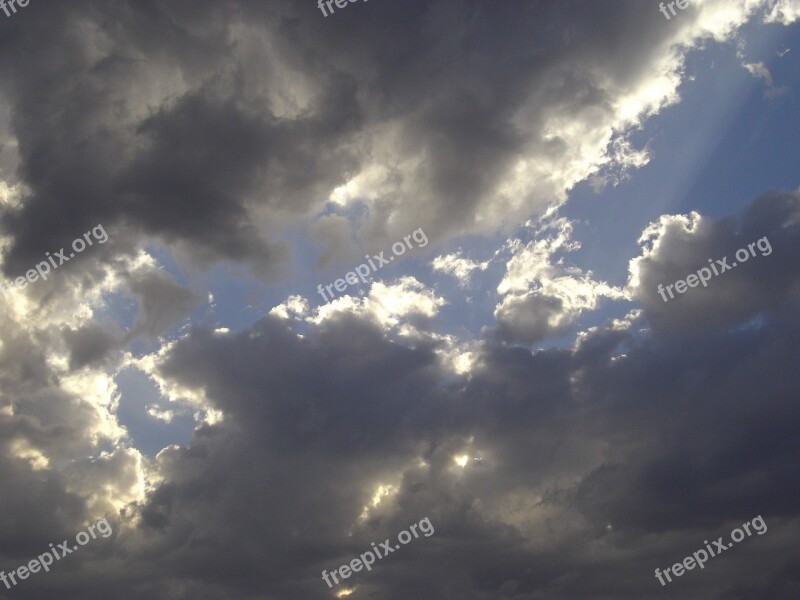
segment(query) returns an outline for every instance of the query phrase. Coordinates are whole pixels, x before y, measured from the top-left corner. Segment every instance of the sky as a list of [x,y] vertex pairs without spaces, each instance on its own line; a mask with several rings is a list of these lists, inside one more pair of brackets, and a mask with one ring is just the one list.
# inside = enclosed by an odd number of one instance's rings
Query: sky
[[800,0],[405,0],[354,0],[315,4],[313,0],[2,0],[0,12],[0,599],[322,600],[332,598],[399,600],[796,600],[800,595],[800,404],[800,178],[800,68]]

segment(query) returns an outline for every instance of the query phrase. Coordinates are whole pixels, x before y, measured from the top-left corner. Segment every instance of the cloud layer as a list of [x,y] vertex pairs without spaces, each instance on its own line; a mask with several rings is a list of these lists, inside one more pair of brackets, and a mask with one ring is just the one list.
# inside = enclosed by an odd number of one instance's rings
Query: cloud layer
[[[766,189],[741,213],[720,218],[676,210],[643,227],[624,287],[607,283],[570,260],[581,244],[558,209],[581,181],[597,189],[622,181],[652,159],[633,134],[647,119],[678,101],[687,53],[711,40],[737,40],[744,25],[764,21],[788,26],[800,15],[797,1],[699,0],[668,24],[653,3],[638,0],[501,3],[443,0],[358,2],[324,19],[314,4],[286,0],[96,1],[32,5],[2,23],[0,73],[0,227],[3,273],[11,279],[99,222],[108,229],[109,242],[56,271],[58,277],[0,295],[0,565],[8,572],[106,515],[115,532],[9,591],[0,586],[0,597],[201,600],[328,598],[346,588],[353,598],[499,600],[654,599],[669,594],[688,600],[797,599],[798,559],[800,332],[800,191]],[[432,240],[411,274],[398,268],[319,308],[295,290],[238,328],[222,326],[213,309],[238,302],[238,285],[274,284],[290,270],[360,258],[421,227]],[[117,376],[125,370],[150,379],[158,398],[136,397],[153,420],[193,416],[191,438],[148,457],[121,418],[131,393]],[[770,529],[663,590],[652,574],[760,514]],[[330,592],[320,576],[428,516],[436,534],[415,541]],[[765,237],[772,250],[665,304],[656,289]],[[481,293],[492,322],[473,337],[444,327],[456,309],[439,273],[455,276],[461,294],[498,275]],[[610,307],[620,313],[583,328],[581,319]],[[214,298],[203,285],[216,276],[230,296]],[[500,249],[470,248],[476,238]]]

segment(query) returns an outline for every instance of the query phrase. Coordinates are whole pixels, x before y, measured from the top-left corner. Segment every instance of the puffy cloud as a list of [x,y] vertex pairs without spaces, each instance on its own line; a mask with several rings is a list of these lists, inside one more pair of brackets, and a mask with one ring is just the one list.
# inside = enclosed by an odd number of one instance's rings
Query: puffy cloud
[[462,256],[462,251],[458,251],[447,255],[437,256],[431,263],[433,269],[451,275],[457,279],[460,287],[466,287],[469,283],[472,272],[478,270],[485,271],[488,267],[491,261],[477,262]]
[[198,296],[174,281],[171,277],[160,271],[152,271],[140,273],[134,273],[129,283],[131,292],[137,299],[139,303],[139,312],[129,337],[140,335],[152,337],[156,336],[178,320],[187,316],[199,301]]
[[[160,484],[141,506],[141,529],[129,541],[147,553],[156,535],[161,560],[152,572],[167,575],[180,563],[182,590],[210,581],[228,597],[264,591],[276,597],[326,597],[327,588],[319,576],[427,515],[437,530],[434,536],[410,545],[352,580],[357,593],[384,593],[393,598],[420,596],[502,598],[513,588],[524,597],[589,598],[611,591],[618,597],[654,597],[660,587],[653,577],[654,566],[666,566],[760,513],[775,534],[749,539],[681,593],[693,600],[748,587],[787,600],[793,592],[793,581],[777,573],[796,556],[791,535],[798,530],[796,480],[795,437],[789,435],[800,419],[791,391],[797,387],[797,312],[765,308],[764,327],[699,331],[691,345],[648,328],[642,312],[584,333],[574,348],[536,352],[486,343],[472,349],[475,359],[468,377],[460,377],[437,359],[437,342],[407,344],[391,336],[365,312],[345,311],[298,334],[284,320],[270,317],[239,333],[221,336],[196,328],[155,360],[154,369],[177,385],[202,385],[212,406],[226,414],[225,422],[197,429],[190,447],[166,449],[159,457]],[[168,594],[166,584],[154,584],[153,592]]]
[[496,290],[505,297],[495,310],[498,336],[506,341],[530,343],[556,333],[562,333],[572,326],[583,311],[595,309],[601,298],[623,299],[623,291],[605,283],[594,281],[591,272],[584,273],[578,268],[565,265],[563,257],[555,259],[555,255],[560,251],[569,252],[579,248],[579,244],[571,240],[572,227],[568,221],[562,218],[546,222],[534,234],[537,239],[524,245],[518,240],[511,240],[512,257],[507,263],[505,276]]
[[[461,232],[480,233],[551,213],[578,181],[614,182],[649,159],[627,134],[648,116],[677,101],[685,54],[708,38],[728,40],[754,15],[789,23],[798,5],[787,0],[708,0],[666,24],[654,6],[639,2],[494,4],[429,0],[411,3],[358,3],[335,26],[312,5],[280,0],[155,3],[86,1],[25,10],[4,22],[4,59],[0,66],[3,269],[16,274],[100,221],[109,228],[110,242],[57,271],[58,277],[0,297],[0,532],[0,559],[14,568],[107,513],[116,534],[14,590],[23,597],[144,599],[330,598],[321,575],[428,515],[436,531],[348,581],[353,597],[420,598],[654,598],[662,593],[651,573],[760,513],[771,531],[742,545],[680,592],[686,598],[797,598],[798,412],[797,193],[768,192],[740,219],[710,220],[697,214],[665,216],[644,233],[626,293],[644,308],[581,333],[573,347],[533,351],[489,339],[467,343],[434,331],[446,299],[412,276],[381,282],[309,312],[307,299],[292,295],[257,323],[239,328],[196,325],[176,339],[167,334],[196,303],[196,294],[160,268],[155,254],[172,251],[183,262],[246,264],[259,277],[276,277],[288,255],[283,236],[310,230],[326,245],[320,264],[345,256],[348,242],[379,246],[421,226],[436,241]],[[566,263],[562,255],[575,247],[566,221],[556,220],[532,242],[513,241],[496,312],[499,340],[529,342],[574,327],[578,315],[623,292]],[[165,420],[190,408],[197,416],[189,444],[165,446],[152,461],[133,446],[118,413],[121,392],[113,376],[125,367],[139,367],[174,405],[148,404],[149,414]],[[767,235],[775,250],[666,305],[654,286]],[[116,301],[140,301],[125,342],[106,318]],[[459,276],[479,264],[451,254],[441,266]],[[142,243],[161,242],[151,254]]]
[[765,18],[765,22],[778,22],[787,25],[792,23],[800,17],[800,2],[797,0],[778,0],[773,2],[770,9]]
[[317,309],[314,315],[307,319],[311,322],[319,324],[327,320],[340,318],[344,314],[352,314],[361,316],[378,324],[387,330],[402,325],[422,324],[424,320],[428,320],[437,315],[440,307],[446,304],[445,300],[434,293],[413,277],[405,276],[393,283],[374,282],[370,287],[369,292],[364,298],[354,298],[350,296],[343,296]]
[[[71,398],[13,401],[0,414],[3,440],[25,440],[4,446],[0,466],[12,491],[2,496],[3,510],[30,515],[2,533],[6,562],[19,565],[54,539],[66,538],[103,510],[114,514],[115,538],[74,558],[92,577],[72,582],[65,595],[77,598],[113,588],[119,598],[247,597],[330,597],[321,575],[428,515],[436,531],[353,578],[354,594],[382,593],[388,597],[501,598],[513,593],[534,598],[653,597],[660,590],[652,574],[756,515],[763,514],[770,533],[745,541],[682,593],[690,600],[747,589],[782,600],[792,598],[794,582],[778,572],[796,558],[797,500],[796,429],[800,419],[792,391],[799,385],[796,347],[800,328],[795,296],[780,304],[764,303],[762,327],[699,329],[690,345],[648,326],[644,311],[583,333],[574,348],[534,352],[487,342],[471,347],[470,371],[459,374],[454,362],[440,360],[451,347],[443,340],[397,336],[387,320],[435,312],[436,298],[412,279],[376,287],[365,297],[320,318],[299,321],[270,316],[235,334],[197,327],[142,361],[168,390],[194,390],[203,404],[225,418],[198,426],[189,445],[164,448],[151,466],[134,451],[121,448],[68,464],[95,445],[84,421],[114,395],[107,380],[76,375]],[[746,236],[767,222],[780,229],[794,209],[794,194],[776,194],[753,204],[743,227]],[[522,289],[553,266],[530,261],[530,249],[507,273],[507,289]],[[63,589],[68,570],[27,582],[32,594],[48,585]],[[563,225],[543,245],[543,255],[569,244]],[[145,584],[127,586],[132,566]],[[796,262],[786,261],[783,274],[796,273]],[[25,356],[23,344],[13,355],[17,362]],[[662,235],[655,257],[667,248]],[[84,443],[69,445],[79,431]]]
[[307,314],[309,307],[308,301],[301,296],[296,295],[292,295],[284,302],[272,308],[269,312],[269,314],[277,316],[283,319],[289,319],[290,317],[299,318],[303,317]]
[[118,344],[118,337],[103,327],[94,323],[89,323],[79,329],[64,329],[64,341],[69,346],[70,356],[70,367],[74,369],[88,365],[104,359]]
[[[10,185],[23,184],[25,201],[2,215],[3,230],[11,239],[6,268],[23,269],[44,252],[42,240],[66,243],[98,221],[117,229],[117,249],[129,251],[142,234],[158,237],[187,260],[206,266],[221,261],[244,261],[259,277],[279,277],[288,258],[282,226],[294,219],[307,233],[323,227],[328,240],[322,263],[346,251],[341,247],[351,236],[370,247],[423,225],[435,241],[463,232],[490,232],[547,213],[581,180],[615,181],[648,160],[646,150],[632,147],[629,135],[644,119],[677,101],[685,53],[705,38],[728,39],[757,12],[789,24],[796,4],[766,0],[711,0],[683,13],[680,25],[666,24],[654,7],[632,0],[613,5],[591,4],[566,12],[557,2],[512,6],[426,0],[407,6],[362,7],[333,26],[315,8],[276,0],[264,2],[200,0],[191,7],[175,4],[146,9],[137,2],[120,2],[111,20],[102,1],[35,12],[8,21],[7,61],[0,74],[3,95],[10,106],[10,128],[0,133],[16,171],[8,175]],[[352,217],[353,237],[327,222],[330,207]],[[503,44],[490,42],[503,30]]]
[[[765,309],[790,310],[800,291],[800,285],[793,262],[800,244],[800,191],[784,192],[772,191],[764,194],[751,205],[738,222],[732,217],[716,220],[705,218],[696,213],[685,215],[664,215],[644,231],[639,241],[643,254],[630,262],[629,294],[643,304],[647,318],[656,326],[666,331],[688,333],[709,328],[741,324],[762,314]],[[696,287],[680,292],[668,290],[663,292],[666,303],[658,291],[658,285],[667,286],[696,273],[701,269],[708,269],[705,287],[698,281]],[[725,268],[717,261],[724,261],[730,268]]]

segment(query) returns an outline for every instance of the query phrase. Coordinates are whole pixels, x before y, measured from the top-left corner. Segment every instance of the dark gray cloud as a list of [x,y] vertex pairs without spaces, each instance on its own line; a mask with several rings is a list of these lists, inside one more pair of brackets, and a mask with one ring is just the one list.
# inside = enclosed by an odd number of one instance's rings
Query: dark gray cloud
[[[231,598],[261,592],[270,597],[328,597],[319,573],[348,561],[370,546],[428,515],[437,529],[432,537],[409,546],[357,579],[362,594],[379,593],[384,597],[503,598],[655,597],[663,593],[653,575],[655,566],[666,567],[760,513],[771,528],[766,535],[747,541],[690,582],[682,580],[669,591],[688,598],[739,597],[740,585],[787,600],[795,590],[793,582],[776,574],[799,558],[788,535],[797,529],[798,436],[796,347],[800,326],[795,314],[767,309],[762,327],[716,329],[679,342],[631,329],[601,328],[587,335],[575,349],[532,353],[525,349],[485,346],[470,380],[452,384],[429,346],[411,350],[385,340],[381,331],[352,317],[328,320],[318,332],[300,339],[281,321],[268,319],[239,334],[216,334],[198,328],[176,345],[160,364],[161,375],[189,387],[203,388],[214,406],[225,412],[225,422],[198,430],[190,448],[166,450],[158,459],[166,480],[142,507],[141,536],[162,535],[162,573],[172,572],[180,561],[186,581],[222,585]],[[358,517],[380,484],[396,487],[364,522]],[[472,459],[462,471],[453,458],[464,453]]]
[[498,323],[497,334],[501,339],[518,343],[531,343],[544,338],[551,334],[559,332],[559,328],[552,327],[549,323],[563,312],[563,302],[560,298],[533,292],[525,295],[512,297],[499,308],[495,316]]
[[[428,515],[436,530],[354,579],[357,598],[377,594],[389,598],[657,598],[666,593],[684,598],[793,598],[798,586],[791,569],[800,557],[792,540],[798,529],[798,411],[796,401],[800,323],[793,299],[773,303],[761,294],[759,324],[745,327],[750,314],[676,338],[648,328],[643,315],[585,333],[573,349],[540,351],[484,344],[469,378],[453,378],[435,351],[441,342],[417,343],[414,349],[392,342],[378,326],[346,312],[331,316],[299,337],[284,320],[269,317],[238,334],[196,328],[159,357],[155,372],[166,381],[203,394],[226,418],[198,428],[190,446],[165,449],[156,460],[161,484],[130,510],[141,518],[116,549],[146,573],[149,583],[125,596],[237,598],[330,597],[320,575]],[[663,590],[652,574],[760,514],[770,529]],[[759,225],[785,217],[786,195],[771,194],[756,200],[746,215],[766,215]],[[780,261],[780,277],[796,277],[796,263]],[[109,580],[125,581],[123,567],[105,573]],[[371,505],[380,485],[386,493]],[[469,457],[463,468],[454,459]]]
[[[436,240],[457,232],[511,226],[561,200],[579,171],[588,175],[595,161],[604,161],[605,138],[627,127],[612,107],[616,94],[629,93],[655,76],[652,66],[676,31],[664,27],[651,7],[639,1],[590,3],[537,1],[514,5],[424,0],[407,5],[358,3],[345,13],[323,18],[313,3],[200,0],[193,2],[84,2],[22,12],[5,23],[0,87],[10,120],[7,132],[19,145],[3,147],[9,165],[18,165],[10,179],[26,184],[23,204],[2,214],[2,229],[13,238],[5,268],[23,269],[49,246],[66,243],[97,221],[120,229],[119,237],[156,236],[196,262],[245,261],[259,275],[274,278],[287,258],[281,235],[287,219],[318,216],[335,187],[352,182],[344,202],[365,202],[368,210],[353,224],[371,247],[421,226]],[[579,147],[589,135],[599,140],[590,153]]]
[[[704,218],[699,214],[662,216],[659,223],[651,225],[642,240],[643,255],[632,262],[632,270],[636,272],[632,293],[644,305],[647,318],[666,332],[693,332],[703,328],[725,326],[759,317],[766,308],[777,311],[794,310],[800,291],[800,281],[796,272],[791,268],[800,249],[800,192],[771,191],[761,195],[739,218],[733,217],[716,220]],[[664,291],[667,302],[659,295],[658,285],[674,284],[678,280],[685,280],[703,268],[710,269],[709,258],[719,274],[709,271],[706,287],[698,281],[693,281],[696,287],[688,288],[681,294],[673,290],[673,299]],[[730,268],[725,268],[717,262],[723,259]]]
[[[400,335],[355,309],[300,323],[271,316],[237,332],[199,325],[138,361],[105,318],[109,292],[130,293],[140,304],[128,337],[156,338],[192,311],[198,296],[136,253],[143,242],[158,241],[186,262],[247,264],[258,277],[275,277],[289,257],[282,238],[292,226],[321,234],[323,264],[346,252],[346,219],[354,219],[362,242],[378,246],[421,226],[433,241],[461,231],[488,231],[541,213],[601,162],[607,137],[631,124],[617,112],[622,99],[666,74],[654,71],[682,30],[666,27],[654,4],[633,1],[493,3],[438,0],[357,2],[325,20],[312,2],[199,0],[38,3],[1,22],[2,178],[14,187],[14,202],[2,204],[3,270],[16,274],[101,222],[111,238],[24,295],[3,296],[0,329],[0,569],[13,569],[105,514],[116,533],[2,596],[23,598],[232,599],[331,598],[321,576],[427,515],[436,529],[352,579],[354,598],[516,600],[797,598],[798,470],[798,283],[797,192],[768,192],[737,219],[705,220],[690,232],[673,216],[649,233],[658,246],[640,260],[635,294],[644,311],[581,334],[572,348],[535,351],[489,340],[474,346],[472,369],[459,375],[450,369],[451,340],[434,333],[432,319],[418,319]],[[119,396],[111,375],[125,363],[149,369],[167,397],[199,413],[190,444],[165,447],[152,461],[138,453],[116,418]],[[497,316],[501,340],[526,342],[563,331],[590,302],[567,307],[568,292],[528,297],[530,277],[520,277],[518,310]],[[655,295],[655,284],[672,280],[765,235],[774,252],[666,305]],[[760,513],[770,530],[662,590],[652,574]],[[687,35],[702,30],[691,10],[683,14]],[[319,218],[334,187],[342,206]]]
[[[192,6],[118,3],[113,23],[107,20],[107,7],[97,8],[88,2],[69,10],[36,11],[29,19],[12,24],[11,41],[15,42],[3,72],[5,98],[13,105],[11,130],[19,142],[19,180],[29,186],[22,205],[3,214],[4,229],[15,238],[6,263],[20,270],[44,252],[43,244],[65,244],[98,220],[108,227],[123,225],[126,238],[139,233],[153,235],[186,251],[192,260],[204,264],[225,260],[249,260],[255,273],[274,274],[276,264],[285,258],[278,242],[266,241],[253,211],[259,207],[299,212],[320,194],[315,185],[326,178],[329,184],[348,168],[349,153],[333,151],[346,131],[341,125],[353,119],[358,106],[352,101],[355,87],[343,77],[329,77],[306,114],[291,120],[274,117],[265,98],[241,96],[241,66],[229,55],[233,42],[226,27],[215,23],[231,18],[223,3],[202,2]],[[90,36],[81,28],[89,22],[97,27]],[[14,37],[24,25],[25,36]]]
[[[299,338],[282,319],[268,318],[235,335],[196,328],[159,358],[157,371],[165,380],[203,392],[225,420],[198,428],[190,446],[165,449],[156,460],[159,482],[143,501],[134,501],[118,519],[132,526],[105,544],[103,559],[89,551],[67,568],[27,582],[19,597],[37,598],[49,588],[76,599],[111,590],[120,598],[252,598],[330,597],[320,575],[428,515],[436,534],[413,542],[357,578],[356,598],[376,593],[388,598],[655,598],[665,594],[653,576],[654,567],[666,567],[746,520],[763,514],[770,532],[748,540],[701,572],[684,577],[665,592],[685,598],[794,598],[797,582],[789,574],[797,559],[798,444],[797,373],[798,312],[764,308],[760,326],[711,328],[679,341],[640,329],[642,320],[587,333],[573,350],[539,351],[485,344],[469,379],[453,379],[428,342],[409,348],[391,341],[377,326],[352,315],[333,316]],[[36,543],[79,524],[85,505],[56,483],[44,503],[17,477],[13,489],[43,514],[64,514],[31,537]],[[54,450],[41,428],[51,417],[4,417],[12,436],[49,455]],[[125,460],[78,478],[92,489],[106,476],[125,483]],[[7,545],[3,564],[18,564],[42,544]],[[379,505],[370,506],[379,485],[392,486]],[[66,583],[80,563],[92,576]],[[64,444],[71,434],[62,428],[49,432]],[[797,267],[786,261],[784,277],[792,277]],[[463,469],[453,458],[465,455],[471,458]]]
[[147,273],[138,277],[134,276],[129,283],[131,293],[135,296],[139,304],[139,310],[131,331],[128,335],[129,339],[141,335],[153,338],[179,320],[187,316],[200,299],[191,291],[175,282],[171,277],[161,272],[156,271]]
[[104,359],[110,351],[119,345],[119,337],[107,329],[95,323],[91,323],[78,329],[66,329],[63,333],[65,343],[69,346],[70,358],[70,367],[74,369],[88,365]]

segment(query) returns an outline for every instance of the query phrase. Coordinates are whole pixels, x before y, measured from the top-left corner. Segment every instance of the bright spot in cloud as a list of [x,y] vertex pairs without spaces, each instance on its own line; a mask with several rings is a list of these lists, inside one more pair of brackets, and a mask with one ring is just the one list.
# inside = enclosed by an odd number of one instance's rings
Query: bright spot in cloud
[[398,492],[398,488],[392,485],[379,485],[371,500],[371,506],[365,506],[362,511],[359,517],[361,520],[368,518],[370,510],[378,506],[384,498],[397,493]]

